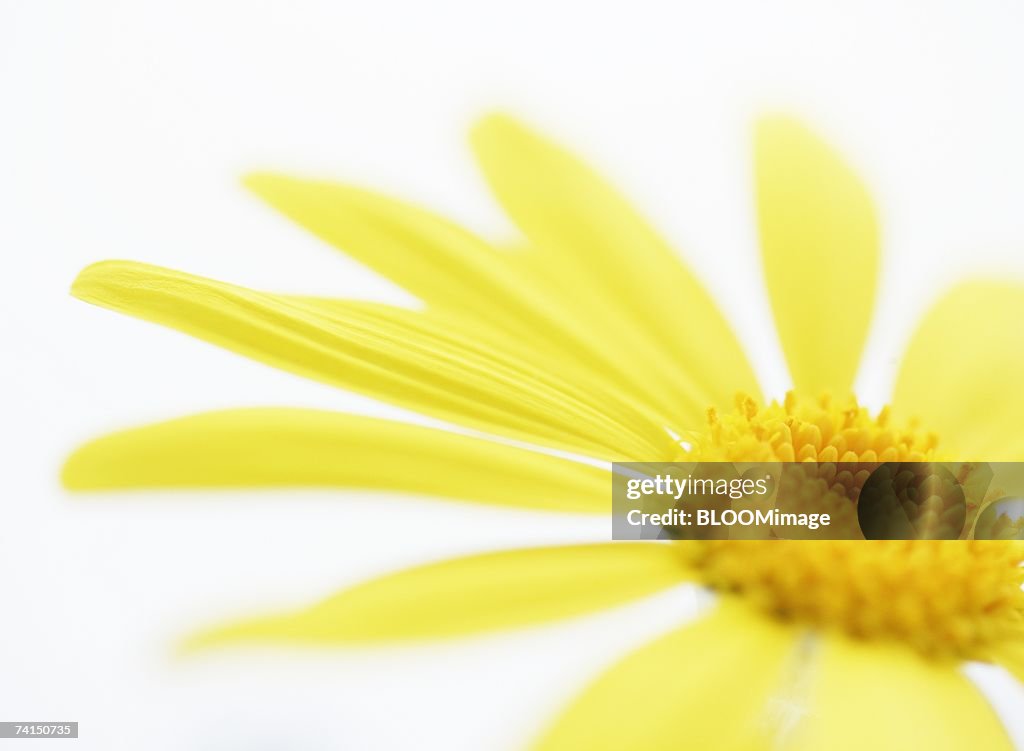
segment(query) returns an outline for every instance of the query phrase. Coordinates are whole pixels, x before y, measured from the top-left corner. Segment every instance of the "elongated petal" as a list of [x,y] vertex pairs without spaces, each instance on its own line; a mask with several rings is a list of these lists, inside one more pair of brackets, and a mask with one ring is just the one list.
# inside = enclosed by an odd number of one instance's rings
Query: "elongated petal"
[[[607,183],[571,155],[507,116],[496,115],[481,121],[473,131],[473,144],[484,173],[502,206],[542,254],[540,259],[557,277],[573,279],[574,296],[580,305],[614,311],[617,317],[631,326],[653,366],[677,372],[698,387],[699,411],[711,404],[729,405],[737,390],[760,394],[753,373],[730,328],[707,293],[677,255],[637,213]],[[693,395],[682,394],[683,407]]]
[[68,459],[61,479],[73,490],[103,490],[121,488],[313,486],[328,487],[377,488],[489,503],[550,510],[607,513],[610,476],[606,471],[591,466],[449,432],[361,416],[311,410],[266,408],[222,411],[193,416],[111,434],[82,446]]
[[538,315],[527,303],[529,293],[522,280],[509,270],[505,255],[463,228],[430,212],[407,203],[345,184],[266,173],[254,173],[244,179],[246,187],[275,208],[328,243],[342,250],[432,305],[473,310],[478,317],[502,320]]
[[757,210],[766,279],[776,322],[795,388],[814,397],[826,390],[841,396],[850,393],[873,311],[879,260],[879,232],[872,202],[860,180],[831,149],[801,125],[785,118],[763,119],[756,132],[756,172]]
[[609,543],[513,550],[465,557],[401,571],[356,586],[306,610],[230,625],[197,636],[190,645],[196,647],[251,641],[339,645],[447,638],[535,624],[595,611],[638,598],[681,582],[688,576],[684,561],[672,544],[648,543]]
[[333,308],[330,315],[290,298],[262,293],[153,266],[126,262],[105,262],[85,269],[74,284],[73,293],[85,300],[175,328],[266,363],[334,385],[348,388],[441,418],[502,435],[604,457],[659,455],[669,443],[660,427],[635,418],[628,426],[608,415],[628,413],[597,393],[596,404],[556,377],[510,359],[478,342],[464,343],[415,319],[414,314],[380,306],[357,305]]
[[457,312],[432,308],[420,311],[412,311],[392,306],[333,298],[289,297],[329,318],[339,317],[343,323],[354,311],[381,320],[392,320],[412,331],[424,331],[427,340],[442,340],[452,347],[482,352],[492,359],[496,357],[520,364],[534,374],[550,379],[556,374],[558,383],[564,388],[570,383],[574,392],[586,395],[590,403],[601,405],[601,411],[629,422],[665,425],[664,415],[634,388],[619,385],[604,371],[534,339],[508,336],[488,325]]
[[677,751],[684,748],[705,751],[767,751],[772,748],[775,729],[770,699],[782,679],[795,643],[794,633],[761,617],[736,602],[722,601],[712,613],[692,625],[684,626],[632,653],[600,677],[563,713],[535,747],[535,751],[621,751],[626,748],[647,751]]
[[920,418],[923,426],[936,432],[944,449],[956,453],[956,459],[992,461],[1019,461],[1024,459],[1024,390],[1021,385],[1024,370],[1024,284],[979,281],[962,284],[943,297],[926,315],[911,340],[901,366],[894,393],[893,408],[903,416]]
[[[529,254],[521,251],[500,251],[450,221],[408,203],[342,184],[263,173],[247,176],[245,183],[254,193],[317,236],[406,288],[434,309],[458,313],[471,323],[489,328],[489,337],[504,341],[528,341],[552,369],[580,363],[616,384],[630,389],[634,398],[669,413],[689,401],[687,381],[676,373],[653,367],[638,345],[647,334],[607,314],[613,301],[600,300],[581,314],[573,305],[580,298],[578,274],[568,272],[553,279],[528,264]],[[699,419],[701,410],[686,416]]]
[[825,640],[821,647],[810,689],[811,707],[781,748],[787,751],[862,751],[866,749],[927,749],[931,751],[959,751],[963,749],[978,749],[1011,751],[1013,747],[995,712],[977,689],[958,669],[955,663],[925,659],[900,644],[878,643],[857,643],[837,637]]

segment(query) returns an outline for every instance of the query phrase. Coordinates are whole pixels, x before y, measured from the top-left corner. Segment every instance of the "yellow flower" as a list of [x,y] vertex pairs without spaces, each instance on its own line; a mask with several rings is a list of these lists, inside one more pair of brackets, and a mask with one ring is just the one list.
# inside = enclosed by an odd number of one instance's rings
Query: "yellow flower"
[[[781,402],[764,402],[754,375],[730,328],[702,286],[649,226],[599,177],[559,148],[506,117],[491,117],[475,128],[472,141],[490,185],[528,242],[514,250],[502,250],[423,210],[353,187],[266,174],[248,177],[249,188],[313,233],[400,284],[426,303],[423,309],[265,293],[142,264],[112,260],[85,269],[73,293],[90,302],[167,325],[285,370],[376,397],[476,431],[469,435],[344,414],[290,409],[250,409],[199,415],[103,437],[77,450],[63,470],[69,489],[274,485],[383,488],[518,507],[601,514],[609,508],[610,471],[563,453],[609,461],[672,461],[680,458],[873,461],[929,458],[938,450],[962,460],[1023,460],[1024,288],[1010,283],[973,281],[950,292],[924,317],[902,362],[890,408],[873,415],[852,400],[852,384],[870,321],[878,272],[879,232],[871,201],[860,181],[825,144],[793,121],[776,117],[759,123],[756,140],[757,209],[767,286],[795,389]],[[629,655],[588,688],[537,741],[537,749],[720,749],[1009,748],[1004,729],[960,667],[967,659],[995,662],[1024,677],[1020,547],[1004,542],[722,541],[674,543],[612,543],[504,551],[441,562],[371,580],[304,610],[227,626],[197,637],[195,645],[255,640],[340,645],[461,636],[594,612],[688,581],[719,593],[711,612]]]

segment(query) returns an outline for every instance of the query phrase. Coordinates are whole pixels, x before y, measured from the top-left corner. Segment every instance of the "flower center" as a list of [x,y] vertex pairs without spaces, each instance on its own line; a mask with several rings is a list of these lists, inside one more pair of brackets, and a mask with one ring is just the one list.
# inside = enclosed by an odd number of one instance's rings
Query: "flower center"
[[926,654],[984,658],[990,646],[1023,635],[1024,595],[1021,591],[1024,551],[1020,543],[1001,541],[756,541],[718,540],[694,543],[690,553],[704,583],[720,592],[740,595],[762,611],[783,620],[801,622],[823,629],[836,629],[859,638],[896,638]]
[[[858,638],[895,638],[929,655],[984,658],[995,644],[1024,635],[1023,543],[964,540],[908,540],[868,541],[860,540],[712,540],[685,542],[683,548],[704,583],[721,592],[741,596],[758,609],[782,620],[801,622],[821,629],[836,629]],[[872,468],[887,461],[927,461],[935,458],[936,436],[917,432],[913,425],[902,431],[890,427],[887,408],[873,416],[855,402],[836,408],[830,400],[802,401],[790,393],[784,403],[761,407],[751,398],[739,395],[734,411],[724,417],[709,409],[707,429],[703,434],[688,436],[687,460],[748,462],[767,461],[802,461],[858,463],[865,469],[831,477],[830,502],[838,511],[847,506],[846,520],[856,524],[855,501]]]
[[939,440],[934,433],[920,433],[914,424],[901,431],[890,426],[889,408],[884,408],[874,417],[854,400],[842,406],[834,404],[827,394],[815,401],[801,399],[789,391],[783,403],[773,402],[766,407],[760,406],[753,398],[743,394],[737,394],[734,411],[721,417],[713,407],[708,410],[706,430],[702,433],[687,435],[693,447],[687,453],[687,459],[701,461],[760,462],[793,462],[804,461],[876,464],[880,462],[920,462],[932,460]]

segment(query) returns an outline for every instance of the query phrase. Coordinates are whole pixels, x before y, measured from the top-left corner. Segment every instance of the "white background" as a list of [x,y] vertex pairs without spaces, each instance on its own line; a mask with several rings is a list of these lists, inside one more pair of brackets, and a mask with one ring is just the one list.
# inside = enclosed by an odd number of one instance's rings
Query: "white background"
[[[629,193],[702,274],[739,330],[772,394],[787,386],[762,289],[751,217],[750,126],[759,112],[781,110],[804,117],[845,153],[870,183],[883,217],[886,245],[880,308],[860,386],[869,403],[880,405],[914,319],[943,286],[972,273],[1024,277],[1023,10],[1015,2],[795,3],[311,2],[259,3],[0,0],[0,307],[2,378],[0,520],[0,720],[80,720],[83,749],[515,749],[532,737],[557,707],[605,664],[694,610],[691,594],[681,590],[589,619],[438,647],[369,652],[244,652],[177,662],[170,654],[177,638],[202,624],[312,600],[371,574],[454,553],[520,544],[607,538],[607,523],[355,493],[206,493],[70,498],[55,481],[62,458],[76,443],[111,429],[207,409],[243,405],[303,405],[397,415],[397,411],[277,372],[202,343],[74,301],[66,292],[77,270],[96,259],[131,258],[279,291],[403,300],[403,294],[275,215],[240,189],[237,176],[252,168],[274,168],[365,183],[419,201],[499,240],[513,232],[486,194],[465,147],[465,129],[475,116],[496,107],[521,115],[584,152]],[[999,671],[985,671],[985,687],[1010,711],[1022,696]]]

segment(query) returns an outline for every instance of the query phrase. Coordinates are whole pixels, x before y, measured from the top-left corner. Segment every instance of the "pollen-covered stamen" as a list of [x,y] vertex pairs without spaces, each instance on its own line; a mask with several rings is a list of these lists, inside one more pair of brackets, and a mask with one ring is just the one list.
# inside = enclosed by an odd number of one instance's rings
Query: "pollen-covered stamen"
[[699,542],[686,548],[704,583],[722,592],[742,596],[759,609],[775,617],[825,629],[835,629],[862,639],[891,638],[906,642],[926,655],[982,659],[999,645],[1024,638],[1023,543],[996,541],[718,541]]
[[900,430],[892,426],[887,407],[874,416],[854,399],[839,405],[826,394],[816,400],[800,399],[791,391],[781,404],[775,401],[765,407],[746,394],[737,394],[733,411],[722,416],[713,408],[708,411],[705,431],[686,435],[690,448],[684,454],[685,460],[709,462],[807,462],[803,473],[787,472],[778,497],[784,500],[786,513],[826,513],[830,515],[830,535],[834,538],[863,539],[857,519],[856,503],[861,489],[872,472],[883,462],[921,462],[934,460],[937,437],[933,434],[923,434],[912,425]]
[[763,407],[749,395],[737,394],[733,412],[720,416],[714,408],[708,410],[705,432],[687,436],[692,447],[686,459],[702,461],[772,461],[787,462],[810,461],[822,463],[874,463],[896,461],[927,461],[933,459],[938,440],[934,433],[920,433],[913,424],[900,431],[892,426],[888,407],[873,415],[854,399],[844,404],[836,404],[827,394],[814,401],[801,399],[790,391],[782,404],[775,402]]
[[[718,591],[743,598],[771,616],[868,639],[892,638],[905,642],[927,655],[985,659],[1002,645],[1024,638],[1024,568],[1024,543],[993,541],[870,540],[697,540],[680,547],[703,582]],[[892,425],[887,408],[873,416],[855,401],[839,406],[826,396],[812,402],[789,394],[783,402],[762,406],[748,396],[738,395],[733,412],[723,416],[710,409],[705,432],[686,436],[691,447],[685,453],[686,460],[742,462],[807,462],[814,470],[806,501],[815,511],[831,511],[841,531],[846,524],[851,537],[860,537],[855,511],[859,493],[871,472],[883,462],[920,462],[936,460],[937,437],[912,425],[900,430]],[[786,502],[802,504],[800,497]]]

